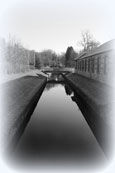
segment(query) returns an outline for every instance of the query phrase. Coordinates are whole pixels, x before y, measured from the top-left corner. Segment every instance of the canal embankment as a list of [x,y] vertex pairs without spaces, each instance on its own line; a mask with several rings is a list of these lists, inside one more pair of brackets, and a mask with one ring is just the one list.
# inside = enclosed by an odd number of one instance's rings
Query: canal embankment
[[[12,164],[16,163],[17,167],[22,165],[26,168],[30,167],[34,167],[44,165],[42,166],[51,165],[56,165],[60,166],[60,164],[66,166],[86,166],[90,167],[99,166],[99,167],[106,163],[106,158],[90,128],[84,118],[81,111],[80,111],[78,106],[74,103],[72,99],[73,95],[73,91],[69,91],[71,90],[67,83],[63,84],[52,83],[47,83],[44,91],[31,117],[30,121],[29,121],[21,138],[14,153],[14,157],[12,159]],[[11,156],[10,159],[11,162]]]
[[11,148],[9,149],[14,149],[13,147],[15,146],[20,137],[20,136],[23,132],[26,125],[30,118],[33,111],[45,87],[47,82],[47,78],[41,75],[37,75],[39,76],[25,76],[21,78],[10,81],[3,84],[2,84],[1,88],[2,92],[1,91],[2,101],[2,129],[3,145],[2,145],[5,150]]
[[93,80],[81,76],[77,74],[73,73],[74,74],[62,75],[74,91],[75,94],[77,94],[77,100],[74,100],[78,105],[83,113],[84,117],[92,130],[100,145],[106,154],[109,155],[109,148],[111,143],[110,140],[110,136],[112,125],[112,108],[114,100],[112,99],[113,89],[113,88],[108,85],[102,84],[104,83],[97,82]]

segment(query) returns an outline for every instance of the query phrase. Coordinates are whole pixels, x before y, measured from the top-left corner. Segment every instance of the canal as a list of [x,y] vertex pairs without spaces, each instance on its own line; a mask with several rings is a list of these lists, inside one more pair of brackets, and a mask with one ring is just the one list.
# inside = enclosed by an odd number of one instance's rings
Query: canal
[[67,163],[73,164],[77,166],[83,165],[92,166],[102,165],[106,160],[105,156],[97,141],[80,110],[76,103],[73,100],[74,93],[71,89],[66,82],[62,83],[53,83],[49,80],[50,81],[47,85],[40,99],[22,136],[18,144],[17,148],[15,152],[15,157],[17,161],[23,165],[29,164],[30,165],[36,164],[38,165],[42,163],[61,163],[59,164]]

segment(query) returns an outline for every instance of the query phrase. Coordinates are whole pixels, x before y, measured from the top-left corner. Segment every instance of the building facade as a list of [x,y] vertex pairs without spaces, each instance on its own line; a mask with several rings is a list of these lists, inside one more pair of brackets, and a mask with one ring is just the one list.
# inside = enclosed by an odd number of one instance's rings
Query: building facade
[[76,64],[75,71],[76,73],[89,78],[102,82],[107,83],[111,81],[112,80],[115,73],[115,40],[110,40],[112,41],[109,41],[96,48],[89,52],[85,52],[77,58],[75,60]]

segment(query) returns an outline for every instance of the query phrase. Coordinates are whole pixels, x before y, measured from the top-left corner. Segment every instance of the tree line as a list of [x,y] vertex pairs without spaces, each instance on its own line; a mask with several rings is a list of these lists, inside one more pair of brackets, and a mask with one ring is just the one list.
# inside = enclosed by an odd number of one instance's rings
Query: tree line
[[39,68],[50,67],[72,67],[72,69],[75,65],[75,61],[73,60],[79,56],[79,54],[80,54],[84,52],[89,51],[97,47],[100,43],[94,39],[90,32],[88,31],[83,31],[81,35],[81,40],[77,43],[81,46],[81,50],[78,52],[76,52],[72,46],[69,46],[66,51],[60,55],[56,54],[53,50],[44,50],[40,52],[38,52],[24,48],[20,42],[13,38],[11,38],[7,41],[4,40],[6,39],[0,39],[0,65],[5,73],[9,73],[9,74],[13,73],[17,73],[24,72],[28,71],[34,68],[41,69]]

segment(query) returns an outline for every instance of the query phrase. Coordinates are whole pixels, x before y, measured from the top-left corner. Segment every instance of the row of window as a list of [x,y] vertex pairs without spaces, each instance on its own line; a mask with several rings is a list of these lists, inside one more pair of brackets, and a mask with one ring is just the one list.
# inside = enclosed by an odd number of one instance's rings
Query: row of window
[[105,56],[102,61],[101,57],[91,58],[92,57],[85,59],[81,60],[76,63],[76,69],[80,71],[89,72],[93,72],[91,73],[97,72],[99,74],[102,70],[105,75],[107,72],[107,56]]

